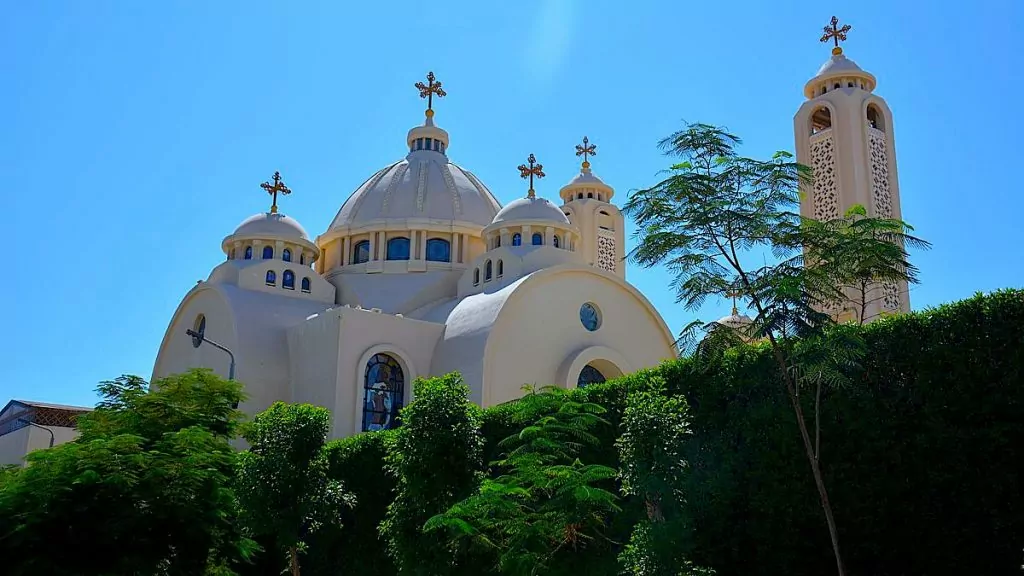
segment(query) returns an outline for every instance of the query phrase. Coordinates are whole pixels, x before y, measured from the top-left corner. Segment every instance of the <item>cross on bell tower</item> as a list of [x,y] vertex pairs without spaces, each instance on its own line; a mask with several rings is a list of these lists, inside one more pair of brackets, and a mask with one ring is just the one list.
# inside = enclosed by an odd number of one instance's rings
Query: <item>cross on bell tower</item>
[[839,21],[837,17],[833,15],[829,26],[824,26],[824,33],[820,39],[821,42],[828,42],[830,39],[834,41],[834,47],[832,51],[833,55],[838,55],[842,53],[842,49],[839,45],[840,41],[847,41],[846,33],[850,31],[852,27],[848,23],[841,27],[837,26]]
[[277,204],[277,198],[278,194],[287,195],[291,193],[291,191],[284,183],[281,178],[279,171],[275,171],[273,178],[273,185],[269,182],[264,182],[259,186],[272,196],[272,204],[270,213],[275,215],[278,211]]
[[535,199],[535,192],[533,186],[533,182],[535,175],[538,179],[547,176],[543,171],[543,165],[536,162],[535,156],[531,153],[528,157],[528,166],[525,164],[518,165],[518,169],[522,178],[529,178],[530,184],[528,192],[528,198]]
[[576,144],[576,156],[583,156],[584,160],[581,167],[585,170],[590,168],[590,164],[587,157],[596,155],[596,145],[589,143],[588,137],[584,136],[582,145]]

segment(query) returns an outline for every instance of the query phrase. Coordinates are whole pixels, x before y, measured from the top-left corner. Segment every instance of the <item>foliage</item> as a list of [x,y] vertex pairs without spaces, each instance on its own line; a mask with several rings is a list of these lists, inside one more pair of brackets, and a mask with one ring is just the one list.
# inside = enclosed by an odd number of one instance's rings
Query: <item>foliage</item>
[[197,370],[157,381],[150,392],[144,380],[128,375],[98,386],[103,400],[95,411],[77,418],[82,435],[74,441],[28,455],[29,467],[7,478],[0,494],[0,542],[7,573],[67,575],[146,574],[182,575],[228,573],[234,563],[248,559],[253,545],[233,528],[234,498],[230,485],[236,455],[227,442],[236,430],[241,414],[231,407],[242,399],[240,384],[223,380],[207,370]]
[[605,466],[583,463],[578,457],[581,447],[598,445],[598,440],[590,430],[609,423],[599,417],[605,410],[597,404],[566,399],[562,389],[546,388],[539,395],[534,389],[518,402],[527,405],[552,406],[551,399],[561,400],[555,409],[498,444],[506,456],[492,464],[505,472],[496,478],[484,480],[478,492],[432,518],[425,525],[425,530],[447,532],[456,543],[467,540],[497,555],[497,567],[502,574],[530,575],[551,573],[555,556],[584,553],[591,541],[608,538],[604,533],[610,516],[619,510],[614,493],[599,486],[615,477],[616,469]]
[[401,411],[403,425],[389,439],[386,466],[397,480],[394,498],[379,529],[401,575],[477,574],[476,568],[467,562],[466,551],[459,547],[444,547],[434,535],[424,534],[422,528],[427,520],[468,496],[477,489],[482,475],[482,453],[483,439],[480,433],[480,409],[467,400],[469,390],[455,373],[443,377],[417,380],[414,384],[415,401]]
[[307,537],[326,523],[337,523],[343,507],[351,505],[351,495],[345,493],[340,482],[328,478],[328,460],[324,445],[330,429],[330,412],[325,408],[304,404],[290,404],[276,402],[253,419],[244,429],[244,437],[252,447],[239,456],[237,481],[242,523],[252,535],[269,537],[279,549],[286,550],[292,574],[298,576],[300,569],[298,554],[305,548]]

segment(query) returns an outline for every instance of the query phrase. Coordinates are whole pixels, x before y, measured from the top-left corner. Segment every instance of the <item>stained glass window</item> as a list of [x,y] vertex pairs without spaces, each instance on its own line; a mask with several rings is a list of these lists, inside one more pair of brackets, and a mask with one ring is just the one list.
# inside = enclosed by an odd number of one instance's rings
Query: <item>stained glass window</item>
[[534,233],[532,236],[532,244],[535,245],[543,245],[543,238],[542,234],[538,233]]
[[387,249],[386,260],[408,260],[410,255],[410,239],[403,237],[397,237],[388,240],[387,245]]
[[581,371],[578,377],[577,387],[581,388],[591,384],[602,383],[606,381],[605,376],[597,369],[588,363]]
[[364,377],[364,403],[362,431],[373,431],[393,428],[399,425],[398,416],[404,402],[404,374],[398,362],[389,354],[375,354],[367,364]]
[[290,270],[286,270],[283,274],[283,279],[282,284],[284,289],[294,290],[295,278],[294,272]]
[[369,260],[370,248],[370,242],[367,240],[363,240],[356,243],[353,248],[352,264],[358,264],[367,262]]
[[268,286],[276,286],[276,274],[272,269],[266,272],[265,281]]
[[520,233],[514,233],[512,239],[512,246],[521,246],[522,242],[522,237]]
[[308,277],[304,277],[301,282],[301,290],[304,292],[310,292],[310,280]]
[[450,243],[446,240],[438,238],[430,238],[426,244],[426,260],[438,262],[450,262]]
[[579,312],[581,324],[589,331],[595,331],[600,327],[601,323],[600,313],[594,304],[588,302],[582,305]]
[[262,257],[264,259],[273,259],[273,247],[271,246],[266,246],[263,248]]
[[287,262],[290,262],[292,257],[291,250],[287,248],[285,248],[282,253],[282,259]]

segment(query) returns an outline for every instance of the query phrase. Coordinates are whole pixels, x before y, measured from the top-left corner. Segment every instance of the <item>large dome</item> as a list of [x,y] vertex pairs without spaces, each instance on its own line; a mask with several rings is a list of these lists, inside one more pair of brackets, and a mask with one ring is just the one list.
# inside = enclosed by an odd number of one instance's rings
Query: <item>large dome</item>
[[309,240],[307,234],[298,221],[283,214],[267,212],[253,215],[242,222],[231,235],[235,237],[250,236],[254,237]]
[[565,225],[569,225],[570,221],[560,208],[548,200],[540,197],[527,197],[512,201],[494,216],[493,223],[527,220],[538,220],[555,222]]
[[404,159],[377,172],[355,191],[343,205],[329,227],[329,231],[357,227],[376,220],[421,218],[438,221],[467,223],[483,227],[490,223],[501,207],[490,191],[471,173],[450,162],[443,153],[431,150],[414,150]]

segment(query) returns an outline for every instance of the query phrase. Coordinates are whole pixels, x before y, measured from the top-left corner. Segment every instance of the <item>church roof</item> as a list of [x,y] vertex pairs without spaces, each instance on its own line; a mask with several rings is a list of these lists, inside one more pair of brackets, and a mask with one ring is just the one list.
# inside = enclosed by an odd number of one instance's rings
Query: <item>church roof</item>
[[547,199],[539,197],[515,199],[503,208],[495,215],[492,223],[507,222],[519,220],[543,220],[556,222],[567,226],[571,223],[561,209]]
[[308,236],[305,230],[297,220],[280,213],[265,212],[253,215],[242,222],[233,232],[232,236],[255,236],[271,238],[308,240]]

